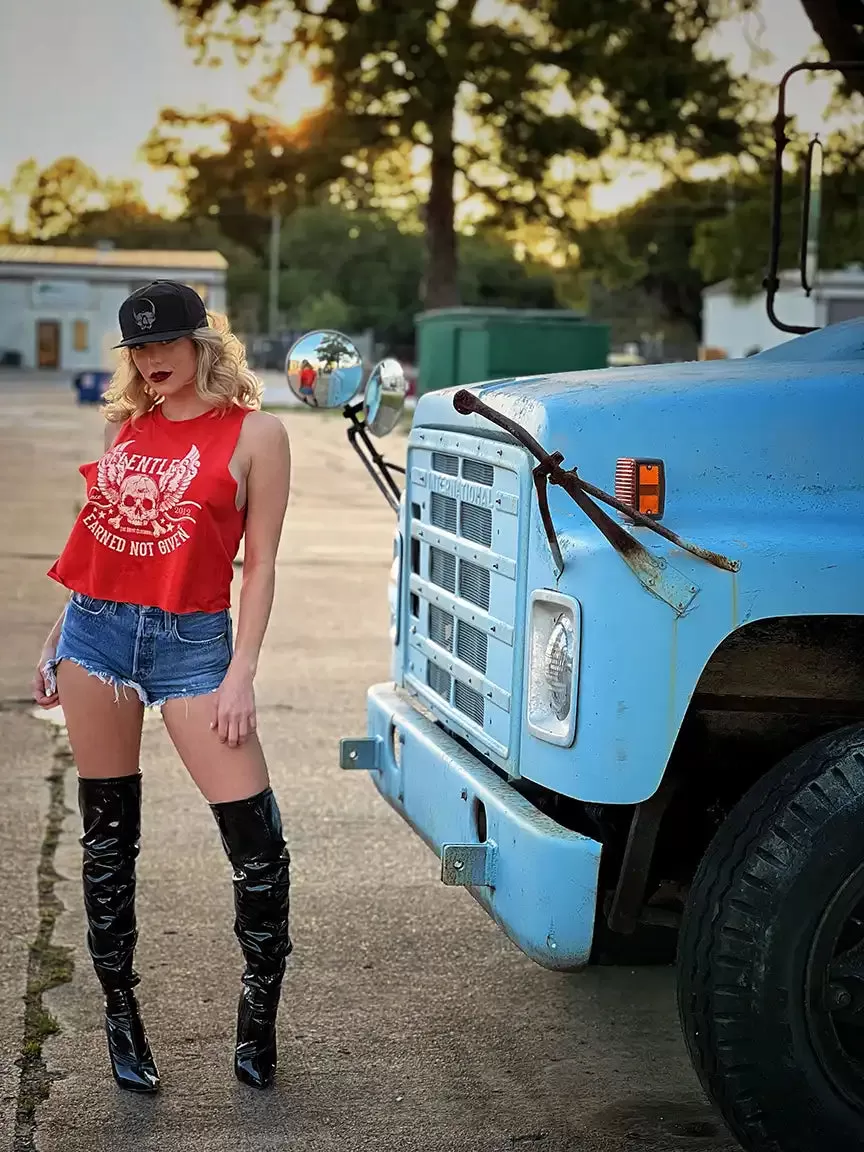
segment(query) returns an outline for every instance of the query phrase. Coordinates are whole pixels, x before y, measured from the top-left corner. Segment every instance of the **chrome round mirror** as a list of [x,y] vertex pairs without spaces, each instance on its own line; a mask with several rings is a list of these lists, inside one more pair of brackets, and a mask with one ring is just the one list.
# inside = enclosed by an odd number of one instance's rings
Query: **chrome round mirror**
[[369,431],[376,436],[385,436],[393,430],[398,422],[405,405],[407,392],[407,381],[402,367],[398,361],[390,357],[379,362],[373,369],[368,379],[364,393],[363,404],[364,419]]
[[291,390],[298,399],[308,406],[322,408],[343,407],[357,395],[362,385],[363,367],[361,354],[349,339],[338,331],[322,330],[308,333],[295,342],[286,357],[285,372]]

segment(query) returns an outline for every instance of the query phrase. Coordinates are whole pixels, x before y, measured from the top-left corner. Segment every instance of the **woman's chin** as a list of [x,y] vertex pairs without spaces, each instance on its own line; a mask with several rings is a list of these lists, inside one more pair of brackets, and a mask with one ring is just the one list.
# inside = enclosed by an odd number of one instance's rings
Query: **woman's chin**
[[166,381],[151,385],[156,393],[157,398],[162,399],[172,399],[181,395],[185,395],[194,391],[195,385],[194,381],[178,384],[171,380]]

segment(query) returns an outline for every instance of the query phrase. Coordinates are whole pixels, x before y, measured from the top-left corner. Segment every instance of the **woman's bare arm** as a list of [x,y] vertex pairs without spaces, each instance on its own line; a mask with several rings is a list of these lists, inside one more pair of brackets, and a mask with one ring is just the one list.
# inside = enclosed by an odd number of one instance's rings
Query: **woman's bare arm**
[[271,414],[256,412],[246,417],[243,428],[249,462],[246,489],[247,511],[242,585],[234,655],[226,677],[217,694],[215,724],[222,739],[233,745],[241,743],[256,726],[253,685],[261,647],[270,616],[275,586],[275,563],[290,490],[290,450],[287,432],[279,419]]

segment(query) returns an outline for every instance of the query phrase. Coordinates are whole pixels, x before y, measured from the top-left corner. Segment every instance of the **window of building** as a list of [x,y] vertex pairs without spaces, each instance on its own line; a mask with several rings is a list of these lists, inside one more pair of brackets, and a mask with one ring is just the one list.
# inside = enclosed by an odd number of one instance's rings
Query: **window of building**
[[87,321],[79,320],[75,320],[73,326],[73,347],[76,352],[87,352],[89,349],[89,326]]

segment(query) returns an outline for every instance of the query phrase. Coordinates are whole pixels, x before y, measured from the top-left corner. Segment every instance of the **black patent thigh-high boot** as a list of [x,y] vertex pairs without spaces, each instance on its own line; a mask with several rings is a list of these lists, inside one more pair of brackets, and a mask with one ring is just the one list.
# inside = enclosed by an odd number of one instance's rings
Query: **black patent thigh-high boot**
[[293,947],[288,932],[290,859],[285,845],[278,806],[271,789],[245,800],[211,805],[234,873],[235,930],[245,961],[238,1012],[235,1072],[239,1080],[255,1088],[266,1088],[272,1083],[277,1063],[276,1021],[286,960]]
[[88,926],[87,942],[94,968],[105,995],[105,1024],[109,1056],[115,1081],[122,1089],[151,1094],[159,1089],[159,1076],[139,1013],[134,988],[140,981],[132,965],[137,936],[135,908],[135,869],[140,837],[141,775],[107,779],[79,779],[79,804],[83,825],[83,887]]

